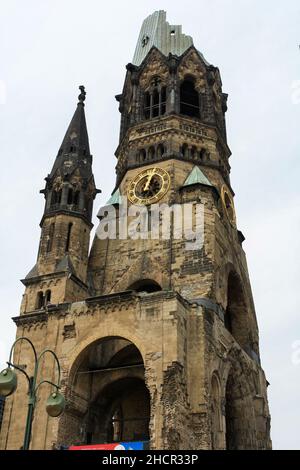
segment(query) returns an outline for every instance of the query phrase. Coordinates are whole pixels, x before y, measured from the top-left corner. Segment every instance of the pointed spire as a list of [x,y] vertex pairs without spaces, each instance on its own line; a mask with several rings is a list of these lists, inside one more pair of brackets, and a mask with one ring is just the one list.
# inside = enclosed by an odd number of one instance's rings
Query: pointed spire
[[84,103],[86,96],[85,86],[79,86],[80,92],[77,107],[68,128],[61,145],[55,162],[51,172],[50,177],[55,173],[58,168],[60,168],[63,174],[70,174],[77,167],[81,160],[83,160],[90,156],[89,140],[88,135],[84,109]]

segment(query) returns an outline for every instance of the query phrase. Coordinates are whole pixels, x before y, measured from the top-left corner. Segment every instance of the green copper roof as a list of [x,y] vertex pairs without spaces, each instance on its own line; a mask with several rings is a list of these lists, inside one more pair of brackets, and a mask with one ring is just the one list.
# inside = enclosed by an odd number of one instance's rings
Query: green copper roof
[[157,48],[166,56],[170,53],[180,56],[191,46],[193,45],[193,38],[182,33],[182,25],[170,25],[166,20],[166,12],[162,10],[153,13],[145,19],[142,25],[132,63],[137,66],[141,64],[150,50],[154,46]]
[[112,195],[108,201],[107,201],[106,205],[107,205],[121,204],[121,195],[119,189],[117,189]]
[[213,186],[207,178],[203,173],[198,166],[194,166],[193,170],[190,173],[184,183],[183,187],[184,187],[196,184],[201,184],[209,186]]

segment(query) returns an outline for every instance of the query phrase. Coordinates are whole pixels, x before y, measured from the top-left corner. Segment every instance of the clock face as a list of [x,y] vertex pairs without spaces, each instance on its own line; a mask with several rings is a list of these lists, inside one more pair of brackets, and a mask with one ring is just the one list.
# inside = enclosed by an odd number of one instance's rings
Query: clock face
[[169,188],[170,184],[170,177],[167,171],[161,168],[156,167],[152,168],[149,168],[143,171],[136,176],[131,182],[129,186],[128,193],[128,197],[130,201],[134,204],[144,204],[146,205],[155,203],[161,199],[165,195]]
[[231,195],[225,186],[222,187],[221,195],[222,201],[226,211],[226,213],[231,224],[234,225],[236,224],[236,219],[234,206],[233,199]]

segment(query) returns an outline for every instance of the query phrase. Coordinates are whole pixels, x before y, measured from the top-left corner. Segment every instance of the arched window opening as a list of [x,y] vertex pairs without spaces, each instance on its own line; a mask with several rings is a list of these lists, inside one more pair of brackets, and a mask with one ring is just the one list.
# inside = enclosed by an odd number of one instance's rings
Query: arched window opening
[[66,243],[65,251],[68,252],[70,247],[71,235],[71,234],[73,223],[69,223],[68,225],[68,229]]
[[194,146],[192,146],[191,151],[191,158],[195,159],[196,157],[197,159],[197,148]]
[[166,87],[162,87],[161,92],[161,113],[159,114],[164,115],[166,111]]
[[147,92],[145,94],[145,104],[144,111],[145,119],[150,119],[151,101],[150,94],[151,93]]
[[80,191],[76,191],[74,194],[73,200],[73,204],[77,206],[78,206],[79,203]]
[[153,90],[152,99],[153,103],[152,108],[152,117],[154,118],[160,115],[159,114],[160,95],[157,89],[155,89]]
[[248,324],[248,312],[245,300],[245,298],[241,281],[238,275],[232,271],[229,275],[228,279],[227,298],[227,308],[225,314],[225,326],[242,348],[247,349],[249,346],[250,340],[249,342],[250,334]]
[[51,225],[50,225],[48,238],[47,243],[46,252],[48,253],[52,251],[54,235],[55,225],[53,222]]
[[70,146],[70,153],[72,153],[76,152],[76,147],[74,146]]
[[70,188],[69,187],[68,193],[67,204],[70,205],[73,203],[73,190]]
[[188,144],[184,143],[181,148],[181,152],[183,157],[186,158],[188,158],[189,152]]
[[55,190],[52,191],[51,200],[51,206],[53,206],[57,204],[60,204],[61,202],[62,190],[57,191]]
[[55,205],[56,203],[57,192],[53,190],[52,192],[51,199],[51,206]]
[[60,204],[61,203],[62,191],[63,190],[59,190],[58,192],[57,190],[57,204]]
[[39,291],[37,294],[36,308],[38,309],[42,309],[44,306],[44,296],[42,291]]
[[51,290],[47,290],[45,294],[45,305],[47,305],[51,303]]
[[161,87],[159,78],[155,78],[152,82],[150,90],[145,93],[144,100],[144,113],[145,119],[150,119],[164,115],[166,112],[166,102],[167,96],[166,91],[166,87]]
[[212,378],[211,387],[211,434],[212,450],[221,450],[224,446],[222,428],[222,422],[221,401],[221,397],[220,386],[219,381],[215,373]]
[[195,89],[193,81],[187,79],[181,84],[180,91],[180,113],[188,116],[200,118],[199,101],[199,94]]
[[164,155],[165,151],[165,148],[163,144],[159,144],[157,148],[157,157],[160,158]]
[[148,150],[148,160],[154,160],[155,156],[155,149],[152,145]]
[[206,152],[207,151],[203,148],[202,148],[199,153],[200,160],[203,161],[205,160]]
[[140,149],[138,154],[139,156],[139,162],[142,163],[146,160],[146,150],[144,149]]
[[157,292],[162,290],[161,286],[155,281],[148,279],[143,279],[145,280],[141,280],[137,281],[130,286],[129,286],[127,290],[133,290],[137,292],[141,292],[152,293]]

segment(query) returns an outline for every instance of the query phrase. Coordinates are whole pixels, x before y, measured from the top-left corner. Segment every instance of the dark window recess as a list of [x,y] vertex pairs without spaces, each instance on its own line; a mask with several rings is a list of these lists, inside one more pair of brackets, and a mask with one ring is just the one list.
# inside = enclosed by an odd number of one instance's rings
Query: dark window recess
[[155,156],[155,149],[152,145],[148,150],[148,158],[149,160],[153,160]]
[[140,163],[143,163],[146,159],[146,151],[145,149],[141,149],[139,152],[139,157]]
[[71,233],[73,224],[71,223],[69,223],[68,226],[67,238],[66,243],[66,247],[65,251],[68,252],[70,247]]
[[59,191],[53,190],[51,198],[51,206],[53,206],[61,203],[61,200],[62,192],[60,189]]
[[67,201],[68,205],[71,205],[73,202],[73,190],[71,189],[69,189],[68,193],[68,197]]
[[51,252],[52,250],[54,234],[55,226],[53,222],[51,225],[50,225],[48,238],[47,243],[47,247],[46,249],[47,253]]
[[184,143],[181,148],[181,152],[183,157],[187,158],[189,154],[189,151],[188,144]]
[[40,291],[39,293],[38,291],[37,297],[36,308],[38,309],[42,309],[44,305],[44,296],[42,291]]
[[157,158],[161,158],[164,154],[165,153],[165,149],[163,144],[159,144],[157,148]]
[[194,86],[193,82],[190,80],[186,80],[181,84],[180,91],[180,114],[181,114],[193,117],[200,117],[200,113],[199,106],[200,106],[199,99],[199,95]]
[[80,191],[74,191],[74,190],[70,188],[68,192],[67,204],[69,205],[73,205],[78,206],[79,204]]
[[129,286],[127,290],[132,290],[138,292],[154,293],[162,290],[161,286],[155,281],[150,279],[144,279],[139,281],[138,281]]
[[204,160],[204,159],[206,155],[206,151],[203,147],[200,151],[200,152],[199,156],[200,154],[200,159],[203,160]]
[[51,290],[47,290],[45,294],[45,305],[49,304],[51,301]]

